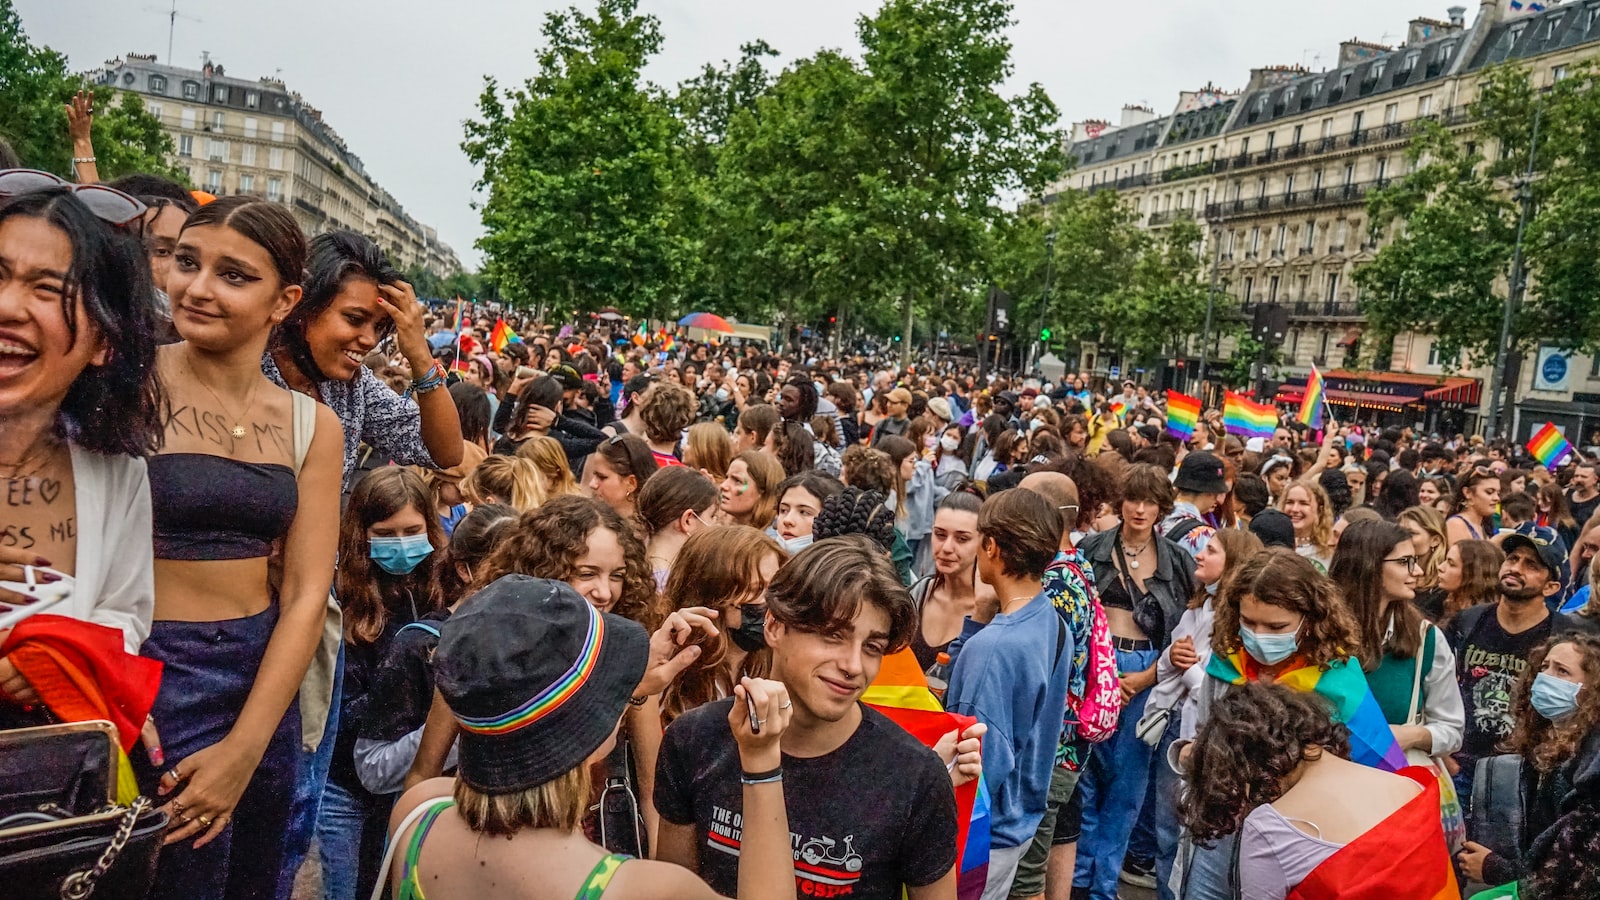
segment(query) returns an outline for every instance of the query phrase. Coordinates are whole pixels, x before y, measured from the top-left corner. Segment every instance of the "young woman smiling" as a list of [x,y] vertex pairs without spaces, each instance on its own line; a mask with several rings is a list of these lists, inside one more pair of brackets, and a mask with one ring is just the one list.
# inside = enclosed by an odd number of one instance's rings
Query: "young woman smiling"
[[[145,793],[163,798],[175,824],[162,854],[154,897],[208,900],[277,885],[299,765],[300,713],[292,704],[320,638],[335,559],[341,476],[341,427],[333,411],[274,384],[261,371],[269,336],[299,301],[307,247],[297,224],[282,206],[246,197],[229,197],[207,205],[190,217],[179,240],[168,282],[175,326],[185,341],[162,350],[158,366],[168,398],[164,448],[148,462],[154,523],[156,622],[141,652],[167,664],[153,716],[165,747],[166,767],[157,767],[135,753],[135,766]],[[281,579],[269,579],[268,557],[281,539]]]
[[1464,540],[1486,540],[1492,536],[1491,521],[1499,504],[1501,484],[1499,477],[1488,466],[1476,466],[1461,479],[1454,495],[1454,513],[1447,519],[1447,535],[1451,544]]
[[1297,553],[1313,561],[1325,573],[1333,557],[1333,516],[1330,502],[1325,491],[1316,482],[1303,480],[1294,482],[1284,489],[1278,505],[1291,521],[1294,529]]
[[[307,277],[303,296],[275,330],[260,367],[274,383],[312,397],[334,410],[344,428],[344,474],[347,479],[354,468],[360,444],[366,443],[398,464],[448,468],[460,463],[463,451],[460,422],[450,392],[443,390],[445,371],[434,361],[424,333],[423,309],[414,292],[371,240],[348,231],[322,233],[310,242]],[[391,335],[411,368],[412,386],[406,397],[397,395],[363,364],[365,357]]]
[[[143,208],[133,198],[102,188],[107,205],[90,205],[64,185],[32,191],[35,176],[0,172],[0,490],[5,490],[4,519],[0,523],[0,580],[23,582],[23,566],[46,566],[73,579],[71,596],[50,612],[119,629],[125,649],[134,653],[150,631],[153,594],[150,554],[150,500],[144,457],[161,443],[161,395],[155,372],[157,314],[151,285],[137,239],[102,217],[137,219]],[[35,703],[32,689],[6,658],[0,655],[0,694]],[[18,599],[0,589],[0,603]],[[12,194],[13,179],[23,184]]]

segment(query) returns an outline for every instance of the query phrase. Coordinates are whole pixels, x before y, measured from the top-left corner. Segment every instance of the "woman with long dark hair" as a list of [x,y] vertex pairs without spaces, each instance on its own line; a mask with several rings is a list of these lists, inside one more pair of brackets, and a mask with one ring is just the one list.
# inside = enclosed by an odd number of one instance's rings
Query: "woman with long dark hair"
[[699,470],[685,466],[673,466],[657,472],[640,492],[637,509],[646,533],[648,559],[658,590],[664,590],[678,554],[690,536],[709,526],[713,519],[719,498],[717,486]]
[[612,437],[600,444],[589,464],[585,487],[591,496],[605,503],[625,519],[631,521],[636,517],[639,493],[648,481],[660,468],[656,455],[645,440],[629,433]]
[[[365,443],[398,464],[450,468],[461,461],[461,427],[450,393],[437,389],[445,385],[444,368],[434,360],[424,333],[423,309],[414,292],[372,240],[352,232],[334,231],[320,234],[310,242],[303,295],[275,330],[261,368],[277,385],[306,394],[333,409],[343,426],[345,475],[353,469],[360,445]],[[392,335],[411,368],[412,381],[408,396],[398,396],[362,363],[368,354]]]
[[377,795],[364,788],[355,769],[355,745],[372,705],[388,701],[372,692],[379,670],[398,631],[434,611],[431,589],[436,552],[446,547],[446,539],[425,483],[418,473],[407,467],[390,466],[370,471],[353,488],[340,525],[340,563],[334,586],[342,607],[345,644],[339,722],[328,779],[321,799],[317,828],[325,899],[349,900],[370,895],[379,870],[388,813],[393,798]]
[[[268,340],[301,298],[307,246],[298,226],[283,206],[241,196],[215,200],[192,215],[182,231],[168,281],[175,327],[185,341],[163,349],[158,364],[168,401],[163,451],[150,459],[156,583],[155,625],[141,652],[167,664],[153,714],[165,751],[165,765],[133,757],[143,791],[163,798],[176,826],[167,839],[153,897],[197,900],[274,889],[280,876],[294,788],[301,774],[299,709],[293,703],[320,639],[334,567],[342,470],[341,425],[333,411],[271,381],[262,373]],[[269,577],[268,558],[281,540],[281,577]],[[452,407],[451,440],[461,447]]]
[[1486,540],[1494,535],[1490,524],[1498,506],[1500,495],[1500,479],[1489,467],[1479,465],[1474,467],[1459,479],[1454,494],[1454,510],[1447,520],[1447,535],[1452,544],[1464,540]]
[[977,578],[976,563],[980,540],[977,528],[978,513],[983,502],[974,493],[958,491],[945,496],[935,512],[931,534],[933,572],[912,585],[911,595],[918,614],[918,626],[913,633],[911,649],[923,669],[928,669],[961,632],[964,622],[975,610],[980,590],[988,590]]
[[1440,629],[1426,621],[1414,603],[1416,580],[1423,569],[1411,533],[1401,526],[1381,521],[1360,521],[1348,527],[1342,536],[1328,575],[1340,587],[1360,629],[1362,665],[1370,687],[1403,752],[1413,752],[1417,762],[1449,755],[1460,748],[1465,724],[1465,712],[1456,674],[1455,655]]
[[[125,650],[135,653],[150,632],[154,594],[151,558],[151,507],[145,457],[160,447],[163,399],[155,368],[157,315],[153,290],[138,241],[128,229],[145,211],[133,197],[103,187],[79,192],[32,172],[0,171],[0,373],[0,474],[8,500],[6,519],[0,528],[0,580],[27,584],[30,574],[65,588],[68,597],[49,612],[118,629]],[[0,693],[27,703],[38,703],[31,687],[6,657],[0,654]],[[0,604],[21,599],[0,589]]]

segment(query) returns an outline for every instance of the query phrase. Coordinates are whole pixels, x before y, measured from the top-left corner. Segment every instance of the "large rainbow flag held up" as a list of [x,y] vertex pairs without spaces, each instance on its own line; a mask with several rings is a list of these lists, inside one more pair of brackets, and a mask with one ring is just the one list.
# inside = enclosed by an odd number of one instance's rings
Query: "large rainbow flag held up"
[[1557,468],[1564,459],[1574,454],[1574,448],[1556,428],[1552,422],[1547,422],[1532,437],[1526,445],[1531,454],[1542,464],[1552,471]]
[[1225,394],[1224,417],[1224,425],[1226,433],[1235,434],[1247,439],[1257,437],[1268,439],[1272,437],[1278,424],[1278,414],[1275,405],[1256,403],[1243,396],[1230,391]]
[[[1334,719],[1346,725],[1350,733],[1351,761],[1394,773],[1407,766],[1407,761],[1357,662],[1347,659],[1335,661],[1325,670],[1296,657],[1296,664],[1277,674],[1276,683],[1296,691],[1317,693],[1331,705]],[[1256,678],[1258,667],[1254,659],[1237,650],[1226,656],[1214,653],[1207,666],[1207,673],[1227,683],[1237,685]]]
[[1201,401],[1197,398],[1169,389],[1167,393],[1167,411],[1166,432],[1183,441],[1191,439],[1197,425],[1201,408]]
[[[885,658],[878,675],[862,697],[863,702],[894,721],[930,748],[953,730],[964,730],[976,722],[974,718],[946,712],[928,689],[926,679],[911,651],[907,649]],[[990,847],[990,794],[981,777],[956,789],[957,817],[958,900],[979,900],[986,880]]]
[[1324,379],[1317,367],[1313,364],[1306,386],[1300,410],[1297,416],[1297,421],[1311,429],[1318,430],[1322,429],[1325,391]]

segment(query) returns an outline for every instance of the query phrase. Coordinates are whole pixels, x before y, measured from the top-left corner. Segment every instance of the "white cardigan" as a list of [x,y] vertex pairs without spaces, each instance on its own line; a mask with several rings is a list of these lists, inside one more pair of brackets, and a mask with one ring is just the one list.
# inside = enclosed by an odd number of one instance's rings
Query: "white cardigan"
[[153,570],[153,529],[149,482],[145,460],[125,455],[103,455],[74,445],[70,448],[74,481],[77,542],[73,595],[50,612],[113,627],[123,632],[126,650],[135,654],[150,632],[154,605]]

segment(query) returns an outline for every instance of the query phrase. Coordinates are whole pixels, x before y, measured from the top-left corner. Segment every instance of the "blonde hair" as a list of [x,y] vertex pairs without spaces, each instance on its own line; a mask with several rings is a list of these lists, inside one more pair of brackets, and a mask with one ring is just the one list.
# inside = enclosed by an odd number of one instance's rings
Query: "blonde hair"
[[529,461],[534,467],[540,479],[547,498],[569,495],[582,494],[571,471],[566,453],[559,441],[547,435],[530,438],[517,449],[516,456]]
[[717,422],[703,422],[689,427],[685,444],[684,462],[692,467],[707,470],[716,481],[725,478],[734,455],[734,446],[727,429]]
[[1413,523],[1425,531],[1437,541],[1433,552],[1420,559],[1423,565],[1423,577],[1417,587],[1424,588],[1431,588],[1437,585],[1439,568],[1448,552],[1449,546],[1445,517],[1436,507],[1419,505],[1402,510],[1398,517],[1400,524]]
[[453,795],[458,811],[471,831],[492,835],[511,836],[524,829],[547,828],[570,832],[580,827],[590,801],[592,783],[589,765],[585,762],[548,782],[516,792],[497,794],[481,792],[457,777]]
[[515,456],[496,455],[485,460],[464,478],[461,484],[462,495],[475,506],[493,502],[505,503],[520,511],[532,510],[542,505],[546,499],[546,493],[535,466],[529,460]]
[[1331,552],[1333,545],[1332,533],[1333,529],[1333,519],[1330,500],[1325,490],[1315,480],[1299,479],[1286,486],[1278,501],[1277,507],[1281,512],[1288,497],[1290,491],[1297,487],[1305,491],[1317,508],[1315,519],[1310,526],[1310,542],[1320,554],[1327,554]]

